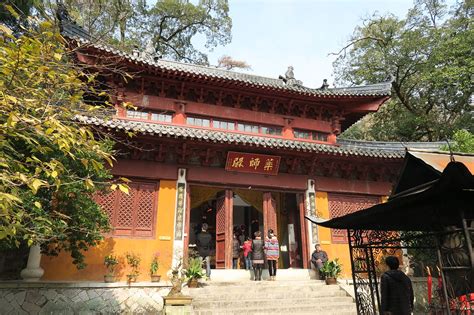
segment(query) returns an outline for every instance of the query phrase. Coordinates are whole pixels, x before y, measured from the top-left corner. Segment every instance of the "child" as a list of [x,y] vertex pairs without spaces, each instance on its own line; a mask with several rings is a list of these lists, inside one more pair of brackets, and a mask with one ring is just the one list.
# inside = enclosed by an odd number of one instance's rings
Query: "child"
[[243,250],[244,257],[245,261],[245,268],[246,270],[250,270],[251,268],[251,260],[250,253],[252,250],[251,248],[252,244],[251,237],[247,237],[247,240],[245,241],[241,247]]

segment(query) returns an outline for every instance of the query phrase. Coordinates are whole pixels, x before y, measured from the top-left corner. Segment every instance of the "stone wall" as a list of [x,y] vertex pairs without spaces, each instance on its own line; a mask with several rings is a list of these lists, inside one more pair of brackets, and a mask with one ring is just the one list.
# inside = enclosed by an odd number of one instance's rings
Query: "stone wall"
[[169,283],[137,283],[130,286],[123,283],[46,283],[0,282],[0,314],[60,314],[64,315],[75,314],[160,314],[163,308],[163,296],[167,295],[171,287]]

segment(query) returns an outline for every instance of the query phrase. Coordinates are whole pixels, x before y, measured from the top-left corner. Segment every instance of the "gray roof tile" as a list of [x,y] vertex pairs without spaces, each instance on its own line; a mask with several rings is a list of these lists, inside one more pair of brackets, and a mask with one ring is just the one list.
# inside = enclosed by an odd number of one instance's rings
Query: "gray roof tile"
[[[123,119],[107,119],[78,115],[75,119],[82,123],[118,130],[128,130],[144,134],[155,135],[161,137],[168,137],[225,143],[230,143],[240,145],[260,146],[278,149],[286,149],[318,153],[327,153],[335,155],[352,156],[364,156],[376,158],[399,159],[405,157],[405,148],[397,145],[385,148],[365,146],[361,142],[357,145],[353,143],[348,145],[343,142],[339,145],[329,145],[300,140],[295,140],[274,138],[257,135],[249,135],[232,132],[228,132],[195,128],[187,126],[179,126],[135,121],[131,121]],[[366,142],[369,144],[374,142]]]
[[80,44],[94,48],[123,58],[130,62],[143,66],[147,66],[164,71],[175,71],[182,74],[194,76],[203,79],[216,79],[229,82],[248,85],[260,88],[285,91],[295,92],[303,95],[325,97],[337,96],[370,97],[381,97],[390,95],[391,87],[391,83],[389,82],[360,86],[340,88],[316,89],[307,87],[297,84],[286,84],[283,80],[221,69],[210,67],[160,59],[156,61],[146,58],[138,57],[100,43],[92,38],[81,28],[76,24],[70,21],[63,21],[62,28],[62,33],[64,36],[74,40]]

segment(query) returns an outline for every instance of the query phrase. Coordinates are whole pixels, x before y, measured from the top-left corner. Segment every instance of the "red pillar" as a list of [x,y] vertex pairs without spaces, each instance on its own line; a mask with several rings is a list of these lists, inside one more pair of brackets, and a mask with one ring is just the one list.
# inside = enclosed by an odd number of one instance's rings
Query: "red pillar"
[[266,192],[263,196],[263,210],[264,230],[263,232],[266,237],[269,229],[272,229],[276,235],[278,235],[277,226],[277,214],[276,203],[275,199],[273,199],[272,195],[270,192]]
[[307,269],[308,268],[309,258],[307,240],[308,235],[307,230],[307,225],[305,217],[305,204],[304,195],[302,194],[298,194],[298,201],[300,220],[301,242],[302,255],[303,263],[303,268]]

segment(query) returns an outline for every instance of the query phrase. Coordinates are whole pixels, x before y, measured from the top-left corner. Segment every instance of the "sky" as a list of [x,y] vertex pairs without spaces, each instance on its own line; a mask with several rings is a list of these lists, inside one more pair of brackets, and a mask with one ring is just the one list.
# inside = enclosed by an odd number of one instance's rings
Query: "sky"
[[228,55],[237,60],[244,60],[253,67],[250,71],[236,70],[258,75],[276,78],[284,74],[290,65],[294,67],[295,78],[302,81],[304,86],[313,87],[321,87],[323,79],[327,79],[332,88],[334,80],[332,64],[336,57],[329,54],[340,50],[347,42],[356,26],[361,24],[363,18],[369,16],[376,11],[380,13],[391,13],[403,18],[413,5],[413,0],[229,0],[230,14],[233,23],[232,30],[232,43],[222,47],[215,48],[209,55],[209,60],[214,66],[221,55]]

